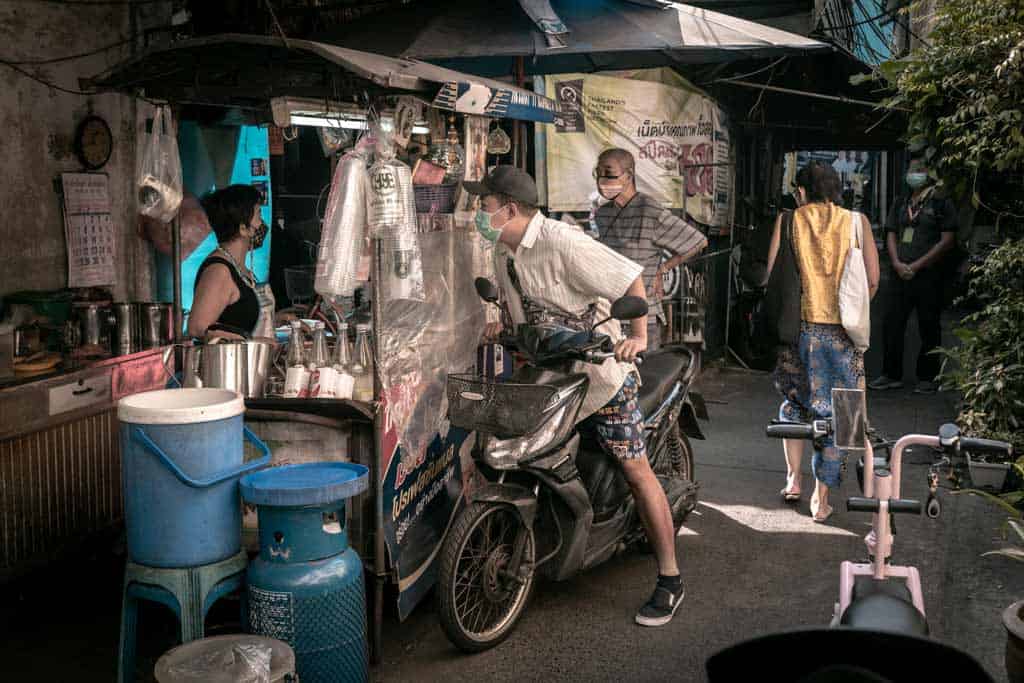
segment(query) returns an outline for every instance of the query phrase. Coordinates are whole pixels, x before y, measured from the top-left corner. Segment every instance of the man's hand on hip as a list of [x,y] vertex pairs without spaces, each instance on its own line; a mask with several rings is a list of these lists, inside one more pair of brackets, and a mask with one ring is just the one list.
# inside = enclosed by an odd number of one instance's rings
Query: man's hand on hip
[[615,348],[615,357],[620,362],[632,362],[636,360],[637,355],[643,352],[647,349],[647,344],[646,335],[642,338],[638,336],[630,336],[618,343]]

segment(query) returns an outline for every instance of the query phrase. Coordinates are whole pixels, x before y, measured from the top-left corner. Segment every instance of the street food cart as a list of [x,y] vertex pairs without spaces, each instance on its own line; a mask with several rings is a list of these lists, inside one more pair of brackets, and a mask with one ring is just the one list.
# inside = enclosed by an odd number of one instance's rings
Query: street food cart
[[[387,239],[374,239],[369,287],[376,372],[375,400],[257,397],[248,398],[246,421],[259,426],[287,423],[287,429],[316,428],[344,432],[345,458],[369,466],[374,487],[351,505],[349,533],[374,579],[373,652],[379,653],[385,584],[390,579],[397,584],[399,618],[405,618],[434,584],[438,549],[463,497],[472,465],[465,431],[446,427],[444,385],[447,372],[464,372],[476,365],[480,336],[487,315],[473,288],[474,275],[488,275],[490,256],[472,226],[473,199],[462,191],[445,211],[433,206],[418,214],[416,240],[423,283],[421,296],[390,299],[388,285],[393,260]],[[94,80],[94,85],[141,95],[150,100],[190,106],[224,107],[241,112],[248,123],[317,124],[343,119],[356,128],[393,105],[395,95],[410,95],[423,105],[423,125],[438,120],[442,132],[454,133],[443,115],[457,114],[462,118],[464,178],[481,179],[486,167],[486,140],[492,119],[509,118],[543,122],[554,121],[555,105],[549,98],[501,82],[467,75],[415,60],[392,58],[309,41],[234,34],[188,40],[136,57]],[[176,319],[182,319],[179,293]]]

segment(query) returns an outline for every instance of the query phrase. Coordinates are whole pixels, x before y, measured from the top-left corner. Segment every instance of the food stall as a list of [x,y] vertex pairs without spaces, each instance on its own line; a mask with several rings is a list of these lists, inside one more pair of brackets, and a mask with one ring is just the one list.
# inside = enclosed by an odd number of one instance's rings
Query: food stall
[[[385,583],[397,584],[399,618],[405,618],[434,584],[439,546],[462,500],[472,467],[466,432],[446,426],[444,384],[447,373],[469,371],[477,364],[479,340],[488,313],[473,290],[473,276],[489,274],[489,253],[472,227],[473,198],[460,189],[459,180],[483,177],[489,151],[504,149],[496,118],[554,121],[555,103],[544,96],[497,81],[470,76],[419,61],[386,57],[308,41],[244,35],[224,35],[184,41],[140,56],[93,80],[94,84],[182,107],[221,107],[238,113],[247,125],[271,125],[286,132],[301,125],[367,131],[353,146],[337,149],[326,206],[315,281],[317,298],[301,317],[303,325],[275,330],[279,339],[307,353],[296,363],[289,352],[278,352],[277,375],[260,392],[248,392],[246,421],[278,451],[276,463],[309,456],[309,452],[284,457],[286,434],[321,429],[343,436],[319,440],[331,449],[322,459],[341,458],[369,466],[372,492],[351,502],[348,533],[374,578],[373,651],[379,654]],[[373,393],[359,401],[358,382],[367,365],[338,360],[343,324],[371,333]],[[348,375],[351,383],[332,399],[324,378]],[[421,153],[413,153],[412,137],[431,136]],[[294,379],[306,369],[313,370],[310,384]],[[355,356],[367,345],[357,337]],[[188,350],[183,363],[188,383]],[[312,345],[305,337],[313,329]]]

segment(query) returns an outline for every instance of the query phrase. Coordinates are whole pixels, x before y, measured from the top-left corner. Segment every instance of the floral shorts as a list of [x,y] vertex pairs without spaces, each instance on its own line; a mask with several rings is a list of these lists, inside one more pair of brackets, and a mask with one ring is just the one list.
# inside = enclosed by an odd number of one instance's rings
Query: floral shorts
[[637,397],[639,386],[637,376],[630,372],[621,388],[606,405],[581,423],[581,427],[592,430],[603,451],[619,460],[632,460],[646,457],[643,416],[639,408]]

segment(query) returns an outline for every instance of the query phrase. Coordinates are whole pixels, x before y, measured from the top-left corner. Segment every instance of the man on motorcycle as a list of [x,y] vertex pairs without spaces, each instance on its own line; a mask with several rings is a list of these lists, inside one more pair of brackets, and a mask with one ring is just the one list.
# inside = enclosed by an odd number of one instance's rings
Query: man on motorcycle
[[[494,255],[498,284],[514,325],[554,321],[581,330],[609,317],[610,302],[627,295],[645,298],[642,267],[586,235],[577,227],[547,218],[537,209],[538,197],[535,181],[521,169],[506,165],[497,167],[480,182],[464,182],[466,190],[482,198],[475,225],[483,238],[496,244]],[[633,360],[647,348],[646,316],[633,321],[631,336],[624,337],[618,320],[609,320],[598,329],[615,342],[615,356],[600,364],[578,363],[574,370],[588,374],[590,385],[579,414],[584,428],[592,429],[603,451],[620,462],[658,561],[659,575],[653,595],[636,615],[637,624],[660,627],[671,620],[685,593],[676,560],[673,522],[666,496],[647,459],[642,415],[637,404],[638,376]],[[488,325],[487,336],[495,338],[501,326]]]

